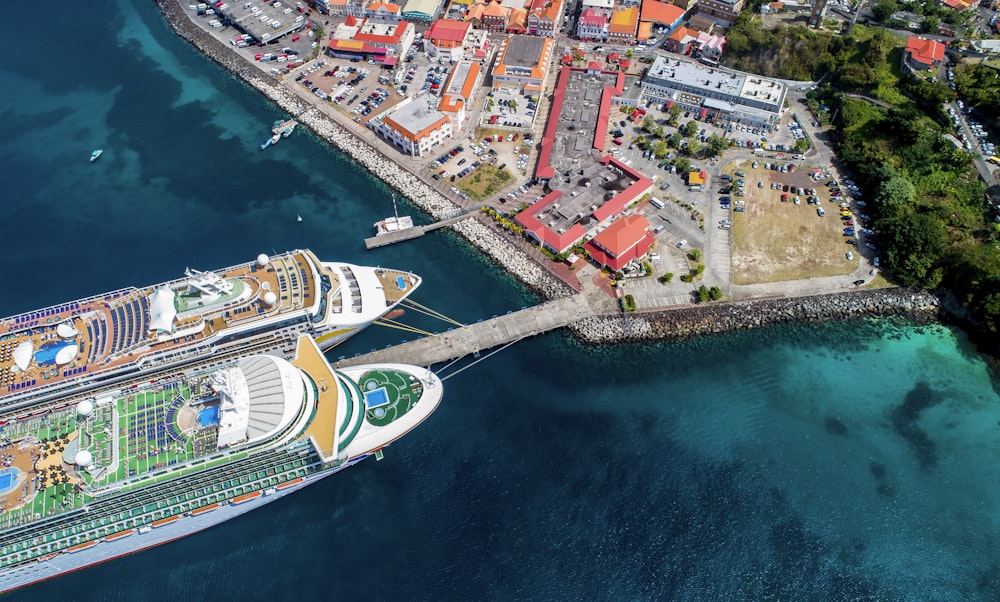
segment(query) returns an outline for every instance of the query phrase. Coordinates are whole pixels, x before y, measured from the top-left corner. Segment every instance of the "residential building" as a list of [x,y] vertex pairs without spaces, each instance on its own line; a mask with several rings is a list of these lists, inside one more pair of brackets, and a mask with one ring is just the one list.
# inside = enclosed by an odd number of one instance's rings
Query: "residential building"
[[638,214],[628,216],[622,216],[584,245],[592,260],[598,264],[616,271],[622,270],[629,262],[636,261],[645,256],[651,248],[655,240],[648,230],[650,225],[645,216]]
[[589,9],[596,13],[601,14],[610,19],[615,7],[615,0],[582,0],[581,7],[581,12]]
[[494,89],[506,88],[534,92],[540,92],[542,88],[552,56],[554,45],[554,38],[519,35],[512,35],[502,42],[497,54],[496,62],[492,74]]
[[443,143],[451,137],[453,129],[449,115],[437,109],[438,99],[430,94],[420,94],[416,96],[405,98],[388,112],[373,119],[368,123],[371,128],[405,153],[417,157],[423,157],[436,146]]
[[699,0],[698,7],[698,14],[707,17],[724,24],[729,24],[733,23],[744,7],[746,0]]
[[661,2],[657,0],[643,0],[641,10],[640,21],[644,23],[649,23],[653,26],[662,27],[664,33],[668,34],[674,31],[680,24],[685,16],[686,10],[671,3]]
[[646,99],[662,102],[672,101],[685,110],[696,111],[700,117],[708,116],[770,127],[775,126],[779,121],[787,93],[787,86],[779,81],[728,69],[706,66],[677,55],[661,56],[657,57],[641,83],[642,93],[641,101]]
[[603,13],[589,7],[582,10],[577,23],[577,36],[580,40],[591,41],[606,41],[608,34],[609,18]]
[[698,32],[697,40],[698,50],[700,57],[703,62],[714,63],[718,63],[723,53],[726,41],[726,37],[713,34],[709,34],[702,32]]
[[482,14],[481,19],[483,28],[495,32],[506,32],[511,18],[511,9],[505,6],[500,2],[493,2],[486,6]]
[[664,43],[664,48],[670,52],[687,55],[697,47],[698,36],[699,32],[683,27],[677,27],[667,38]]
[[903,61],[905,66],[917,71],[929,69],[940,64],[944,57],[945,51],[945,45],[934,40],[920,37],[909,37],[904,52]]
[[613,43],[631,45],[635,44],[639,21],[640,9],[634,6],[625,8],[618,9],[613,12],[608,28],[608,42]]
[[413,24],[405,21],[385,23],[349,16],[344,23],[336,27],[326,50],[331,56],[344,58],[369,57],[385,63],[389,57],[396,57],[392,60],[405,55],[415,39],[415,30]]
[[550,37],[554,37],[558,30],[563,11],[563,0],[532,0],[527,12],[526,23],[527,34]]
[[397,4],[378,2],[372,2],[367,8],[364,15],[373,20],[389,22],[397,22],[402,19],[401,12],[401,6]]

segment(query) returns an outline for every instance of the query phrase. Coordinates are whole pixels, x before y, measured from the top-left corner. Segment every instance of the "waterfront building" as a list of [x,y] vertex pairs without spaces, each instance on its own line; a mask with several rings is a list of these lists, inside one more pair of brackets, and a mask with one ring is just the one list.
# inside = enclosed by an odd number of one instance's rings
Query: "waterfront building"
[[745,0],[700,0],[698,6],[698,14],[723,24],[727,25],[732,24],[743,9],[745,5]]
[[332,56],[341,58],[370,57],[385,63],[387,56],[397,57],[404,56],[414,42],[415,32],[413,24],[405,21],[389,23],[349,16],[344,23],[336,27],[326,50]]
[[778,124],[787,92],[787,86],[779,81],[728,69],[706,66],[682,57],[672,56],[658,56],[641,82],[642,98],[662,102],[673,101],[685,110],[696,111],[700,117],[709,116],[770,127]]
[[371,128],[406,154],[417,157],[423,157],[435,147],[443,143],[451,137],[453,131],[451,119],[447,113],[438,110],[438,99],[431,95],[422,93],[416,96],[405,98],[397,105],[385,113],[376,117],[369,122]]
[[642,214],[629,215],[622,216],[584,245],[592,260],[603,267],[609,268],[615,271],[620,271],[631,261],[638,260],[647,254],[656,240],[648,230],[650,225],[648,221]]
[[496,62],[492,73],[494,90],[503,88],[529,92],[541,92],[554,47],[554,38],[519,35],[512,35],[502,42],[497,54]]

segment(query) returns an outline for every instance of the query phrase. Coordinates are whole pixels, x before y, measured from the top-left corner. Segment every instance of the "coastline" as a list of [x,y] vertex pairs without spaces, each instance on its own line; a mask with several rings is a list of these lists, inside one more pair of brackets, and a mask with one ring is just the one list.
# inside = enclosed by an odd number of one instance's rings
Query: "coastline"
[[[851,291],[804,297],[768,298],[689,305],[641,313],[596,315],[567,327],[578,339],[591,344],[608,344],[613,342],[678,340],[790,322],[804,323],[888,315],[905,316],[919,324],[950,317],[973,336],[981,334],[937,296],[928,291],[900,288]],[[300,123],[401,194],[435,219],[445,218],[458,212],[460,208],[377,148],[320,111],[310,111],[297,117]],[[194,23],[177,0],[155,0],[169,26],[181,37],[219,65],[266,96],[286,112],[296,116],[312,105],[282,87],[276,79],[263,73]],[[545,299],[561,298],[576,293],[573,289],[513,243],[473,215],[450,227],[495,263]],[[985,353],[995,356],[998,349],[985,349]]]

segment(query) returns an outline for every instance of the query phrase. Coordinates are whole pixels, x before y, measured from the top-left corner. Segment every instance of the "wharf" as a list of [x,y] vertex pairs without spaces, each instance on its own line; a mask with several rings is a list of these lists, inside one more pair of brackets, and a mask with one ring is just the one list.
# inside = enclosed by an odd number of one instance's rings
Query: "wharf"
[[595,314],[582,294],[570,296],[545,302],[539,305],[445,332],[336,362],[337,368],[369,363],[392,362],[428,366],[510,343],[565,326]]
[[394,243],[421,237],[427,232],[451,225],[470,217],[472,212],[479,208],[466,211],[458,215],[427,225],[418,225],[378,236],[371,237],[365,239],[366,250],[390,245]]
[[284,133],[286,129],[295,127],[299,124],[295,119],[290,119],[275,125],[272,129],[272,134],[280,134]]

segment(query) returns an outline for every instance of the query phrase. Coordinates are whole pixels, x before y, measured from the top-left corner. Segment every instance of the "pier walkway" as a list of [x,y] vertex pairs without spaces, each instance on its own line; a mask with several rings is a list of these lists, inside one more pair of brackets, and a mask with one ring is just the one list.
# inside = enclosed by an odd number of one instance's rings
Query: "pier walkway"
[[547,302],[515,312],[438,334],[336,362],[335,367],[345,367],[362,364],[382,362],[393,362],[427,366],[451,360],[510,343],[564,326],[594,314],[583,295],[577,294]]
[[479,211],[479,207],[475,207],[464,211],[458,215],[425,225],[418,225],[393,232],[384,235],[367,238],[365,240],[366,249],[371,249],[390,245],[395,243],[420,237],[427,232],[451,225],[467,218],[472,217],[475,212]]

